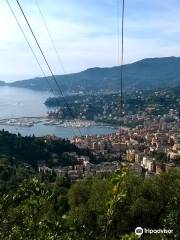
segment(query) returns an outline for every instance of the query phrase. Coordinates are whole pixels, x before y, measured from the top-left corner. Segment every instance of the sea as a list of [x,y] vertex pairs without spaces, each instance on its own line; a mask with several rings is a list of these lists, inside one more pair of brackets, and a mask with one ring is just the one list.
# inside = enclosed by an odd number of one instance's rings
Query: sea
[[[14,118],[21,117],[44,117],[49,110],[44,103],[47,98],[53,96],[48,92],[35,91],[27,89],[4,86],[0,87],[0,119]],[[0,125],[0,130],[4,129],[12,133],[19,133],[23,136],[29,136],[34,134],[36,136],[54,135],[58,137],[66,138],[70,139],[74,137],[75,135],[78,136],[81,134],[86,135],[96,135],[109,134],[116,131],[115,127],[101,125],[97,125],[86,127],[80,128],[80,133],[77,128],[57,126],[53,125],[44,125],[40,123],[30,127],[22,127],[16,126]]]

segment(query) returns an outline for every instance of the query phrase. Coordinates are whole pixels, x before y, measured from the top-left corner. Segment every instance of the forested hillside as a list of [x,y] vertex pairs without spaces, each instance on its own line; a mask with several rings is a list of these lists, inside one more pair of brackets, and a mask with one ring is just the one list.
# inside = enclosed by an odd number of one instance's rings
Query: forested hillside
[[[168,57],[164,58],[154,58],[144,59],[131,64],[124,65],[124,78],[123,83],[124,89],[148,89],[166,87],[174,87],[180,85],[180,57]],[[61,87],[63,91],[75,91],[73,92],[82,91],[98,91],[102,90],[111,91],[111,90],[116,91],[120,88],[120,67],[101,68],[95,67],[97,68],[91,68],[81,72],[77,73],[64,75],[60,75],[56,76],[56,78]],[[28,88],[36,90],[49,90],[49,87],[45,78],[34,78],[34,79],[12,82],[14,83],[9,84],[10,86]],[[49,77],[49,80],[53,89],[57,88],[51,77]]]
[[[7,240],[14,239],[33,240],[31,239],[42,240],[115,240],[129,240],[138,239],[134,234],[134,230],[138,225],[144,228],[157,229],[169,229],[173,230],[173,234],[151,235],[145,234],[142,239],[162,239],[167,240],[171,239],[180,240],[180,170],[175,168],[167,173],[163,173],[152,177],[145,178],[127,167],[121,169],[109,177],[96,177],[86,178],[72,184],[67,178],[59,177],[54,173],[38,172],[34,164],[35,160],[36,150],[42,148],[42,142],[34,137],[30,138],[24,138],[10,134],[6,132],[1,132],[0,139],[0,212],[0,239]],[[54,142],[51,147],[58,146],[60,159],[62,151],[69,150],[76,150],[71,144],[60,141],[59,146]],[[30,147],[28,153],[26,146]],[[30,158],[26,159],[29,153]],[[41,159],[42,150],[39,157]]]

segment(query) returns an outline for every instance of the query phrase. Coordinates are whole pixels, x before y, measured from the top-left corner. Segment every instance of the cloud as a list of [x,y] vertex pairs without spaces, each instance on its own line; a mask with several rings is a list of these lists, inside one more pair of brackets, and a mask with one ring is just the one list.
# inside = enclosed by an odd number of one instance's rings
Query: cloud
[[[75,0],[56,0],[52,1],[48,0],[38,0],[43,12],[67,72],[76,72],[89,67],[101,66],[101,67],[117,65],[117,0]],[[179,18],[180,4],[178,0],[166,1],[160,0],[156,1],[146,0],[130,0],[126,2],[125,19],[125,61],[126,63],[149,57],[157,57],[172,55],[180,55],[180,45],[179,41],[180,27]],[[9,81],[38,76],[42,75],[24,39],[5,2],[6,1],[0,1],[0,53],[3,61],[0,61],[0,80],[5,80]],[[51,45],[46,31],[35,4],[36,0],[30,1],[21,0],[22,5],[42,47],[53,69],[56,74],[63,74],[62,70],[59,65]],[[11,0],[12,6],[21,22],[22,26],[39,58],[47,75],[50,75],[34,41],[16,4]]]

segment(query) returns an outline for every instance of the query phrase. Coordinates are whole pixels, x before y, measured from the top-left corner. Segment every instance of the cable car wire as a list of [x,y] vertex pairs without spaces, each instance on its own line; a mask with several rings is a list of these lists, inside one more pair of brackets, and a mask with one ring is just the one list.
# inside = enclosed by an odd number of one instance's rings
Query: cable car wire
[[45,78],[52,93],[54,93],[54,92],[51,86],[47,76],[46,76],[45,72],[42,67],[39,60],[38,59],[38,58],[29,41],[22,27],[21,26],[21,25],[17,17],[10,4],[9,0],[6,0],[6,1],[11,12],[17,24],[23,35],[25,40],[33,55],[33,56],[35,59],[41,71],[44,78]]
[[[58,90],[60,93],[69,112],[73,120],[76,122],[74,114],[71,109],[68,103],[65,98],[62,90],[51,68],[50,64],[49,64],[47,59],[41,47],[39,42],[38,41],[36,36],[31,26],[23,9],[19,1],[17,0],[16,1],[23,16],[26,22],[33,37],[40,51],[47,66],[56,85]],[[78,128],[77,128],[81,136],[82,136],[81,130]]]
[[[120,16],[120,9],[121,5],[120,4],[120,0],[117,0],[117,26],[118,44],[118,56],[117,63],[119,67],[120,65],[120,112],[121,118],[123,115],[123,86],[124,68],[124,27],[125,9],[125,0],[122,0],[122,8],[121,17]],[[120,27],[120,23],[119,19],[121,18],[121,25]],[[121,43],[121,50],[120,47],[120,41]],[[120,33],[120,29],[121,27],[121,31]]]
[[64,74],[66,74],[66,73],[61,57],[58,50],[57,49],[54,39],[55,38],[53,38],[48,25],[43,13],[39,3],[38,0],[35,0],[36,5],[41,17],[43,22],[48,35],[52,46],[56,55],[58,61],[61,67]]
[[[56,94],[51,85],[49,80],[48,79],[48,78],[45,73],[42,66],[41,65],[40,61],[39,61],[37,56],[31,45],[31,44],[26,35],[16,15],[13,9],[12,8],[11,4],[10,4],[9,0],[6,0],[6,1],[11,12],[16,22],[24,37],[34,57],[44,77],[48,85],[50,90],[55,97],[56,97]],[[74,129],[72,128],[73,135],[76,135]]]

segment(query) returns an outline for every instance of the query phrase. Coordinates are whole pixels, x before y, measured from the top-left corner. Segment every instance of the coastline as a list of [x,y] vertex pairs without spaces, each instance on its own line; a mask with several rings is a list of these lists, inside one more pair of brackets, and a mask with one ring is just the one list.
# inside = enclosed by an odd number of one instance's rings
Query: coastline
[[61,127],[68,128],[86,128],[94,126],[103,127],[108,127],[114,129],[118,129],[118,127],[109,124],[86,120],[74,119],[76,120],[57,120],[45,117],[14,117],[12,118],[0,119],[0,126],[4,126],[21,127],[32,127],[37,124],[41,124],[44,125]]

